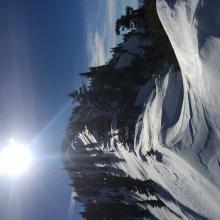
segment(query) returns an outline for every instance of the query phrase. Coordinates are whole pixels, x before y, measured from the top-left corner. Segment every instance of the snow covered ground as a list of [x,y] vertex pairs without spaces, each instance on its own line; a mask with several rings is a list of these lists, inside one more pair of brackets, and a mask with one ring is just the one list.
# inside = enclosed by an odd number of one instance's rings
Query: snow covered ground
[[[172,197],[171,201],[181,209],[187,219],[220,219],[220,146],[220,98],[219,100],[220,89],[219,85],[220,79],[220,21],[219,17],[220,5],[220,0],[206,0],[202,1],[194,0],[179,0],[175,1],[165,0],[157,0],[157,8],[159,16],[172,44],[181,68],[181,73],[170,70],[166,75],[155,80],[155,86],[153,90],[147,97],[145,109],[137,125],[135,150],[139,158],[147,157],[148,164],[146,167],[146,172],[148,176],[160,185]],[[145,155],[152,149],[161,156],[153,158]],[[159,219],[167,219],[162,214]]]
[[[220,130],[220,72],[220,0],[157,0],[157,9],[161,21],[174,49],[181,68],[181,72],[176,72],[171,68],[167,74],[155,78],[144,86],[137,97],[136,103],[144,105],[143,113],[139,117],[136,128],[136,134],[134,150],[129,150],[120,144],[116,136],[110,138],[108,146],[99,146],[95,137],[86,130],[72,143],[65,145],[65,151],[70,163],[76,152],[80,153],[81,145],[97,144],[97,150],[101,149],[104,153],[119,158],[118,162],[109,167],[115,175],[120,175],[119,170],[136,179],[145,180],[150,179],[155,182],[154,187],[157,192],[157,196],[165,203],[166,207],[158,208],[148,207],[157,219],[183,219],[220,220],[220,214]],[[123,65],[121,60],[119,65]]]

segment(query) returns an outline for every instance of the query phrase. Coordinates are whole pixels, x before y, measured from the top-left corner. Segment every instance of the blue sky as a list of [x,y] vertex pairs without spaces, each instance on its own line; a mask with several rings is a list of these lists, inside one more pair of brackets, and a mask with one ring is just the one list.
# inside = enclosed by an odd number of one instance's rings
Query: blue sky
[[[118,17],[124,12],[127,5],[133,6],[135,9],[138,5],[138,0],[97,0],[93,1],[89,0],[83,0],[85,18],[86,22],[85,27],[86,27],[87,43],[87,48],[89,63],[91,66],[95,66],[103,64],[111,57],[110,49],[115,46],[118,41],[118,39],[115,34],[114,29],[115,23]],[[89,6],[90,10],[87,10]]]
[[[0,220],[65,220],[69,219],[71,190],[68,177],[62,166],[60,159],[60,147],[65,134],[65,129],[72,106],[67,95],[72,89],[77,87],[81,82],[77,74],[87,70],[90,65],[99,65],[104,63],[110,56],[109,50],[118,40],[115,35],[113,26],[116,19],[124,10],[125,5],[137,5],[137,0],[52,0],[0,0],[0,123],[0,148],[4,147],[8,139],[13,137],[19,142],[29,145],[35,156],[30,172],[18,179],[11,179],[0,176]],[[75,209],[71,209],[71,219],[77,219],[74,215]]]

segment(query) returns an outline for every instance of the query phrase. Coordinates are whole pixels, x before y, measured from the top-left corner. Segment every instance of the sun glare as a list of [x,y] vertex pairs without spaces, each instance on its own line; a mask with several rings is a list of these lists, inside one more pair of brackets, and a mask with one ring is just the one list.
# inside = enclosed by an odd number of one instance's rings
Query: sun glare
[[17,176],[23,174],[27,171],[30,166],[32,158],[30,151],[25,147],[14,143],[16,142],[12,141],[9,146],[4,149],[0,152],[0,174],[3,174],[11,176]]

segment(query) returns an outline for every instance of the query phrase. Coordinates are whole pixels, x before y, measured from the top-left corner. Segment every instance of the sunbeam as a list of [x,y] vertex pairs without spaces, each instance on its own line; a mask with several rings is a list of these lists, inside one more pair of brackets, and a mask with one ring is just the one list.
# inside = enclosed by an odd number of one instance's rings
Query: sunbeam
[[29,151],[27,147],[15,143],[14,139],[10,139],[9,141],[10,145],[5,147],[0,153],[0,174],[6,175],[9,176],[18,176],[27,172],[27,171],[30,166],[32,160],[32,156],[30,151]]

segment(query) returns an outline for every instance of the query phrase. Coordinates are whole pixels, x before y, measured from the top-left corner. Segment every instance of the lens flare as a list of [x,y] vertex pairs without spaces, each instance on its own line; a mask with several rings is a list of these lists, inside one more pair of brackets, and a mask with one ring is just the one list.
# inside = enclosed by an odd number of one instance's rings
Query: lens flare
[[13,144],[7,147],[3,150],[0,153],[0,174],[3,174],[11,176],[17,176],[23,174],[27,171],[31,164],[32,158],[32,156],[30,152],[26,147],[18,145],[14,143]]

